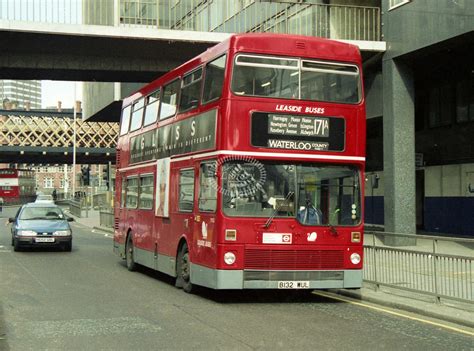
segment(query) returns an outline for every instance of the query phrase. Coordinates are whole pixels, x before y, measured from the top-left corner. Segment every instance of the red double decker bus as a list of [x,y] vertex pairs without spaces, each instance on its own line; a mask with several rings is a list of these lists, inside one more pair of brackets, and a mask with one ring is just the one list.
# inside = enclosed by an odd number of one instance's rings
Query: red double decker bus
[[240,34],[233,36],[149,84],[124,100],[117,151],[114,251],[124,259],[129,270],[135,270],[137,263],[176,277],[176,285],[189,292],[197,285],[215,289],[272,289],[358,288],[362,284],[363,187],[365,156],[365,106],[363,93],[360,52],[356,46],[320,38],[270,34]]
[[3,201],[4,204],[21,204],[33,201],[36,197],[36,189],[35,172],[31,170],[10,168],[0,169],[0,197]]

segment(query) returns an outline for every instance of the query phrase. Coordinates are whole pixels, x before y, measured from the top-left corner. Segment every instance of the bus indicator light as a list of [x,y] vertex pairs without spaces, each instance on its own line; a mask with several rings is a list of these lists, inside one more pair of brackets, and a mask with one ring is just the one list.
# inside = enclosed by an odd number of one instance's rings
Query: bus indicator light
[[236,241],[236,237],[237,233],[235,229],[226,229],[225,232],[225,240],[230,241]]
[[361,239],[361,233],[359,232],[351,232],[351,242],[356,243],[360,243]]

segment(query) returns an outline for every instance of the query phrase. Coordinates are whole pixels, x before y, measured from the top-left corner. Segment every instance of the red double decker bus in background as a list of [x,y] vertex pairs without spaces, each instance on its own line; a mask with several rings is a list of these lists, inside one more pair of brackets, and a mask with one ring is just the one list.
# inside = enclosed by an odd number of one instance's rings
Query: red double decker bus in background
[[362,84],[361,57],[358,48],[352,45],[320,38],[271,34],[240,34],[233,36],[149,84],[124,100],[117,151],[114,251],[126,260],[128,269],[133,270],[140,264],[176,277],[176,286],[191,291],[195,285],[218,289],[279,289],[357,288],[362,285],[363,187],[365,156],[365,107]]
[[35,171],[24,169],[4,168],[0,170],[0,197],[5,205],[14,204],[21,204],[34,201],[36,197],[36,190]]

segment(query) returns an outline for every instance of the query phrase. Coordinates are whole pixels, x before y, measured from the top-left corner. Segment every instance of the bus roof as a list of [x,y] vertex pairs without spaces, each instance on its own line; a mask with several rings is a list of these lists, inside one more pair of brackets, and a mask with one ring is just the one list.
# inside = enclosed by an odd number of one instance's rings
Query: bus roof
[[307,36],[284,34],[260,33],[251,33],[247,34],[238,34],[230,37],[230,46],[237,51],[253,51],[261,53],[291,55],[304,57],[311,53],[312,56],[316,51],[318,58],[356,62],[360,62],[360,53],[358,47],[354,45],[324,38]]
[[324,60],[333,60],[360,63],[361,59],[360,51],[356,45],[318,37],[286,34],[264,33],[244,33],[232,35],[227,39],[216,45],[207,49],[206,51],[151,82],[124,99],[124,106],[126,106],[140,97],[145,96],[156,90],[162,84],[180,76],[193,68],[218,56],[231,49],[232,51],[253,52],[261,54],[267,54],[287,56],[314,57],[317,52],[317,57]]

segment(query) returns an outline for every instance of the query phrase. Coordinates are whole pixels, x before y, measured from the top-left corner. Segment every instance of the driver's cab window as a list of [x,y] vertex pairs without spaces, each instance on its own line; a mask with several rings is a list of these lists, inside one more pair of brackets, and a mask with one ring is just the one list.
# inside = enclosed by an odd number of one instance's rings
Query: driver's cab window
[[361,219],[360,190],[359,178],[357,170],[352,168],[343,166],[339,167],[331,166],[322,167],[308,166],[299,166],[298,189],[298,205],[297,218],[299,222],[305,225],[357,225]]
[[308,225],[320,225],[324,224],[325,220],[323,212],[323,200],[326,196],[323,196],[324,191],[322,182],[317,178],[316,173],[302,173],[299,182],[299,188],[298,205],[297,218],[300,223]]

